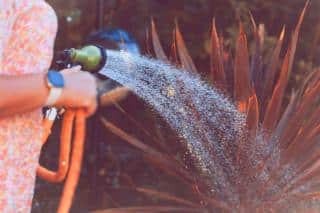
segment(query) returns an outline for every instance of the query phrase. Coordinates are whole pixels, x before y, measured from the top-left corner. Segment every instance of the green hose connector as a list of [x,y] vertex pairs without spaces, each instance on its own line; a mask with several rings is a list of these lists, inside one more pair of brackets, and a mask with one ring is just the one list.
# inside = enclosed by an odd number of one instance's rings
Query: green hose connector
[[99,46],[91,45],[84,47],[80,49],[75,49],[73,48],[68,50],[68,54],[72,63],[81,65],[83,70],[95,73],[96,72],[100,71],[105,65],[107,60],[106,52],[104,48]]

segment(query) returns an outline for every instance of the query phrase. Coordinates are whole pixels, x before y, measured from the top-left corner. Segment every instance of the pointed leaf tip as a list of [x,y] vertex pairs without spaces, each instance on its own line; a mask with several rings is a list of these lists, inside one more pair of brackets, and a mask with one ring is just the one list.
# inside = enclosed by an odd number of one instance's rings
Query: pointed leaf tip
[[267,108],[266,114],[263,125],[265,129],[272,130],[275,128],[279,120],[281,111],[281,107],[283,102],[284,96],[285,91],[287,87],[288,81],[292,68],[294,61],[297,45],[302,24],[305,16],[306,11],[311,1],[308,0],[305,5],[302,11],[295,29],[288,49],[281,69],[280,75]]
[[253,28],[254,33],[257,29],[257,25],[255,20],[251,12],[249,10],[249,14],[251,22],[253,27]]
[[284,39],[284,38],[286,31],[286,26],[283,26],[279,39],[279,40],[283,41]]
[[157,30],[155,24],[153,17],[151,20],[151,37],[154,51],[157,58],[165,62],[168,62],[168,59],[165,53],[161,44]]
[[175,37],[177,46],[177,50],[182,67],[184,69],[189,72],[193,73],[197,73],[197,70],[195,65],[193,61],[185,44],[181,31],[180,31],[178,23],[176,23],[175,33]]
[[219,88],[225,88],[226,83],[226,79],[223,62],[223,57],[221,49],[221,46],[216,27],[215,20],[214,18],[212,22],[211,41],[211,58],[210,56],[211,64],[211,70],[210,68],[212,82]]
[[239,110],[243,112],[247,112],[247,110],[249,98],[252,94],[252,88],[250,76],[249,71],[249,57],[247,40],[245,31],[244,30],[242,23],[240,21],[240,30],[236,46],[236,52],[234,70],[234,96],[235,98],[238,103]]
[[285,32],[286,28],[284,26],[281,32],[275,48],[273,51],[265,76],[265,80],[264,85],[262,97],[262,112],[264,115],[267,106],[266,106],[270,97],[272,96],[274,81],[275,83],[275,79],[280,62],[280,53],[282,49]]

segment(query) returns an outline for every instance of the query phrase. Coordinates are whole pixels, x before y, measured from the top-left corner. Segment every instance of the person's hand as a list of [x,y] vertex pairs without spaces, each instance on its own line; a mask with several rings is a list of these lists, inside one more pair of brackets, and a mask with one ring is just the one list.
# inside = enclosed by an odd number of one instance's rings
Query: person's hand
[[63,89],[62,93],[56,105],[56,106],[70,108],[84,108],[88,116],[92,115],[96,111],[97,105],[97,85],[96,80],[94,76],[88,72],[81,71],[81,67],[77,66],[69,69],[62,70],[61,72],[64,77],[65,85]]

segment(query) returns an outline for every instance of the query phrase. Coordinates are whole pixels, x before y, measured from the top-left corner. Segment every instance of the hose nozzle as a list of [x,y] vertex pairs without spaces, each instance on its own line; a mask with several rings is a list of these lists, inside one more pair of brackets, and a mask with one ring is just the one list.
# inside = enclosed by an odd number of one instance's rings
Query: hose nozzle
[[64,56],[63,63],[66,63],[76,65],[81,65],[83,69],[83,70],[95,73],[99,72],[105,65],[107,61],[107,57],[105,49],[102,47],[94,45],[89,45],[79,49],[74,49],[76,48],[69,49],[64,51]]

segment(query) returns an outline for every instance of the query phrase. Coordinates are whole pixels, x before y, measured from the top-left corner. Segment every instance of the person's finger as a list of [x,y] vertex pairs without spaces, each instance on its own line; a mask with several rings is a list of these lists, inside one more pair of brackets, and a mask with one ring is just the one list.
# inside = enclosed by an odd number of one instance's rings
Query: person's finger
[[81,71],[82,67],[79,65],[76,66],[71,68],[70,67],[69,71],[76,72],[77,72]]
[[81,71],[82,67],[79,65],[77,66],[62,70],[62,73],[76,73]]

